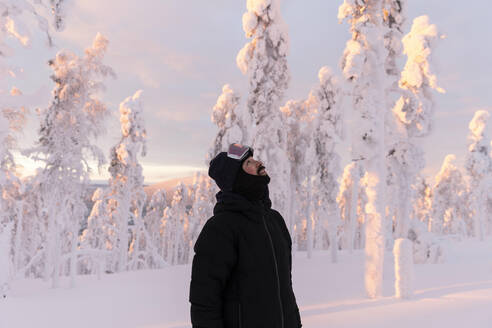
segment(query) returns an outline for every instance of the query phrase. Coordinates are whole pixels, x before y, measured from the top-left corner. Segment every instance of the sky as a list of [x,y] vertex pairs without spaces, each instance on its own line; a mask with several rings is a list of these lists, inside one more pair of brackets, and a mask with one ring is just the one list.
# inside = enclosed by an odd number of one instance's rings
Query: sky
[[[143,166],[146,184],[192,174],[195,170],[205,170],[205,156],[218,130],[210,119],[212,109],[225,83],[230,84],[241,96],[241,109],[245,106],[247,94],[247,79],[237,68],[235,60],[237,53],[247,41],[242,28],[242,16],[246,9],[246,1],[215,0],[201,1],[148,0],[142,1],[116,0],[73,0],[68,12],[65,30],[61,33],[53,32],[55,47],[48,48],[44,36],[29,25],[31,44],[26,49],[14,44],[15,55],[8,59],[9,63],[17,68],[17,76],[0,82],[1,92],[5,93],[14,84],[25,93],[20,99],[31,109],[27,125],[19,139],[19,145],[23,150],[34,145],[39,121],[34,108],[49,106],[53,85],[49,79],[51,73],[47,63],[60,49],[68,49],[81,56],[98,31],[107,37],[110,43],[105,62],[115,70],[118,78],[106,80],[106,91],[100,96],[113,113],[107,122],[107,134],[96,141],[105,153],[120,139],[118,104],[138,90],[143,89],[145,119],[148,133],[147,155],[140,159]],[[446,38],[441,41],[434,54],[434,71],[438,78],[438,84],[446,90],[446,94],[436,96],[435,126],[432,135],[422,140],[426,161],[425,174],[432,178],[447,154],[456,153],[458,165],[462,165],[467,148],[468,123],[477,109],[492,110],[492,96],[489,79],[492,72],[490,61],[492,46],[487,22],[490,18],[491,5],[485,0],[450,2],[431,0],[407,1],[407,19],[405,31],[409,31],[413,18],[426,14]],[[282,0],[282,16],[289,28],[290,46],[288,60],[291,73],[290,87],[283,101],[305,98],[316,83],[318,70],[323,66],[328,65],[340,76],[339,62],[349,36],[347,23],[338,23],[337,12],[342,0],[310,0],[304,1]],[[350,136],[347,132],[345,141],[339,148],[344,165],[348,163]],[[17,154],[16,159],[24,168],[25,174],[29,174],[37,164]],[[107,179],[107,175],[104,167],[101,172],[94,170],[93,179]],[[347,98],[344,107],[351,105]],[[399,64],[403,66],[405,58]]]

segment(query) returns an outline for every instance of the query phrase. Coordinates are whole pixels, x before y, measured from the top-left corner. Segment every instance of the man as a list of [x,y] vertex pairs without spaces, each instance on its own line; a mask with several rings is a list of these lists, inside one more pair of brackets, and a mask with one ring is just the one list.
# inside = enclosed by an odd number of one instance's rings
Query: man
[[283,218],[279,213],[271,208],[268,187],[270,179],[262,163],[253,158],[253,148],[232,143],[227,152],[221,152],[210,163],[209,176],[214,179],[220,189],[214,211],[214,216],[206,222],[194,246],[195,255],[193,259],[189,300],[191,304],[191,321],[194,328],[298,328],[302,326],[295,296],[292,289],[291,264],[291,239]]

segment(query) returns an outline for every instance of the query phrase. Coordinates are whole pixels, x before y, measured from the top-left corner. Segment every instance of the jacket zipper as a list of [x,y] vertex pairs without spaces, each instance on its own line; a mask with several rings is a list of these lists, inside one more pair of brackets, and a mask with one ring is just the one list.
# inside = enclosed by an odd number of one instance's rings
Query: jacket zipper
[[239,302],[238,306],[239,304],[239,317],[238,315],[239,319],[239,328],[241,328],[242,323],[241,322],[241,305]]
[[272,239],[269,231],[266,224],[264,214],[262,217],[265,229],[269,238],[270,243],[274,260],[276,277],[277,278],[278,292],[278,298],[280,307],[281,317],[281,328],[285,327],[284,326],[283,309],[281,298],[280,289],[280,282],[276,257]]

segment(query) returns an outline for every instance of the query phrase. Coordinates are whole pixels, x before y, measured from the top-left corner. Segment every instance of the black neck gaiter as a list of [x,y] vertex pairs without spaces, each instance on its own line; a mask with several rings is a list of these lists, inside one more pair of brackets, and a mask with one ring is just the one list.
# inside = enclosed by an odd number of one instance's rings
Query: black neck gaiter
[[239,168],[232,190],[237,193],[241,195],[251,201],[255,201],[262,200],[268,196],[268,184],[270,181],[270,177],[267,175],[263,176],[259,175],[252,175],[247,173],[241,168]]

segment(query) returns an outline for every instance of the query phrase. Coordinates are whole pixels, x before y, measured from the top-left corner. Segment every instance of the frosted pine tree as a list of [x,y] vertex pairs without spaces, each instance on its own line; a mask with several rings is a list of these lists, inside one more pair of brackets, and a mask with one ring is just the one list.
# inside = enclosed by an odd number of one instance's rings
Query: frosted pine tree
[[415,18],[410,32],[403,38],[404,52],[407,56],[407,61],[401,75],[399,83],[400,88],[404,91],[404,95],[399,98],[393,110],[394,113],[405,127],[409,137],[423,137],[428,135],[432,131],[433,115],[434,109],[433,90],[441,93],[445,92],[442,88],[437,85],[437,77],[433,73],[431,69],[433,51],[439,39],[444,37],[439,35],[435,25],[429,23],[429,19],[426,15]]
[[145,226],[151,238],[151,242],[156,248],[161,255],[160,250],[162,247],[162,238],[160,229],[163,212],[167,204],[167,200],[166,193],[165,189],[158,189],[152,194],[151,199],[148,203],[144,220]]
[[409,200],[413,199],[411,186],[416,182],[417,175],[424,165],[424,158],[421,143],[421,138],[428,136],[432,130],[432,125],[434,109],[433,91],[444,92],[443,88],[437,87],[437,77],[430,71],[432,60],[433,49],[439,37],[436,26],[429,24],[428,16],[420,16],[414,20],[411,30],[403,39],[404,52],[407,56],[407,61],[401,75],[399,82],[401,96],[397,101],[393,109],[391,134],[389,139],[395,141],[389,145],[388,154],[389,179],[390,185],[388,193],[395,198],[395,206],[390,206],[394,211],[394,228],[396,237],[407,237],[411,209]]
[[315,218],[315,207],[317,206],[315,198],[316,191],[313,191],[313,182],[317,164],[316,157],[316,146],[314,142],[314,134],[316,127],[317,112],[320,101],[317,97],[318,95],[313,91],[310,95],[308,100],[297,101],[289,100],[284,106],[280,108],[285,126],[287,140],[286,147],[286,154],[290,164],[290,177],[289,184],[291,187],[288,213],[291,213],[293,219],[286,223],[292,234],[296,233],[293,239],[293,246],[296,250],[301,241],[306,248],[309,259],[312,255],[312,249],[314,245],[314,228],[316,228],[316,224],[312,225]]
[[45,260],[45,278],[51,278],[53,286],[57,287],[62,268],[69,259],[69,270],[73,284],[76,272],[78,239],[78,233],[87,211],[83,198],[89,178],[90,169],[87,163],[86,153],[91,154],[101,166],[105,159],[100,149],[91,140],[104,132],[103,124],[107,113],[106,107],[95,95],[104,88],[101,78],[114,75],[112,69],[102,63],[109,41],[98,33],[91,47],[86,49],[84,57],[80,58],[73,53],[66,51],[59,52],[54,59],[49,62],[54,72],[52,78],[55,83],[52,102],[50,106],[40,111],[41,121],[37,146],[28,152],[32,158],[45,163],[43,170],[38,173],[37,177],[43,212],[41,219],[47,226],[45,244],[43,245]]
[[[289,213],[304,213],[292,217],[300,217],[302,220],[290,221],[289,230],[294,232],[294,226],[298,227],[306,225],[306,249],[310,258],[313,247],[321,250],[324,246],[323,236],[327,225],[331,225],[331,211],[336,212],[335,207],[330,208],[327,191],[332,189],[331,179],[338,167],[338,157],[334,154],[333,149],[341,134],[341,115],[339,107],[340,91],[335,84],[329,68],[323,67],[319,73],[320,84],[312,90],[307,100],[298,101],[290,100],[280,109],[286,126],[286,135],[287,139],[286,152],[290,165],[290,183],[291,189],[289,207]],[[294,238],[294,248],[296,247],[298,238]],[[305,195],[305,201],[301,200]],[[295,229],[299,235],[299,229]],[[337,237],[332,236],[333,241]],[[335,252],[332,257],[335,259]]]
[[[25,45],[29,42],[29,32],[25,27],[26,17],[29,17],[37,23],[37,28],[46,34],[48,45],[53,46],[52,37],[52,31],[48,22],[48,18],[52,20],[52,27],[57,31],[62,31],[66,22],[67,4],[71,0],[0,0],[0,25],[2,28],[0,33],[5,32],[9,35],[15,37]],[[12,49],[5,44],[0,35],[0,57],[12,52]],[[47,7],[50,9],[47,13],[45,9]]]
[[341,63],[345,78],[352,83],[352,96],[353,100],[355,133],[352,139],[352,159],[358,161],[362,161],[365,171],[364,183],[368,200],[366,207],[366,267],[365,272],[366,290],[369,297],[374,298],[381,296],[385,238],[383,224],[385,213],[385,185],[386,173],[385,150],[385,128],[386,106],[385,90],[386,80],[384,62],[387,52],[382,41],[385,29],[382,17],[383,0],[374,0],[361,2],[354,0],[345,0],[339,9],[338,16],[339,20],[347,19],[351,27],[352,38],[347,43]]
[[116,271],[119,272],[128,270],[129,246],[141,224],[136,226],[137,221],[141,221],[142,210],[145,200],[145,193],[143,189],[143,181],[142,168],[138,161],[137,156],[146,154],[146,133],[143,119],[141,97],[143,91],[139,90],[131,97],[126,98],[119,106],[122,137],[120,142],[110,150],[110,165],[108,170],[110,174],[108,199],[111,207],[109,214],[116,226],[117,232],[117,245],[113,248],[117,253],[116,258]]
[[256,125],[260,125],[277,110],[279,104],[288,85],[289,75],[287,64],[288,38],[286,25],[281,17],[279,0],[247,0],[247,11],[242,17],[244,31],[247,37],[253,39],[243,47],[237,56],[237,65],[243,73],[248,75],[250,87],[247,106],[253,117]]
[[189,224],[187,229],[189,253],[188,256],[188,260],[191,261],[193,257],[194,252],[193,248],[197,238],[205,223],[213,214],[213,209],[215,202],[215,195],[218,191],[215,183],[205,174],[198,172],[195,175],[193,183],[194,187],[193,188],[195,192],[193,193],[192,206],[189,218]]
[[66,13],[68,4],[67,3],[71,1],[69,0],[48,0],[50,1],[51,11],[53,18],[53,25],[57,31],[61,31],[65,29]]
[[166,262],[172,265],[185,263],[185,260],[189,253],[188,245],[186,243],[186,233],[185,228],[188,224],[188,215],[189,213],[186,208],[188,192],[188,191],[184,184],[180,183],[175,189],[171,203],[164,210],[161,229],[163,232],[163,255]]
[[428,228],[426,224],[417,220],[411,220],[409,226],[410,226],[409,230],[408,237],[413,243],[413,257],[414,263],[442,263],[445,259],[445,247],[434,233],[428,231]]
[[23,230],[27,222],[25,222],[23,208],[25,202],[22,196],[25,189],[25,185],[18,176],[16,165],[12,151],[18,149],[16,135],[24,128],[26,111],[23,107],[19,108],[9,106],[4,108],[0,112],[0,192],[2,196],[0,199],[0,225],[4,224],[7,225],[12,224],[11,231],[12,229],[12,259],[13,263],[12,270],[20,267],[26,252],[23,248],[22,241],[25,235]]
[[222,93],[217,100],[217,104],[213,107],[212,118],[212,122],[218,126],[219,131],[207,156],[207,163],[221,151],[227,151],[230,144],[235,143],[245,144],[247,139],[247,135],[250,124],[247,113],[237,109],[240,98],[228,84],[223,86]]
[[243,28],[247,37],[253,39],[239,51],[237,58],[237,64],[241,71],[249,77],[249,92],[247,106],[253,119],[253,130],[246,143],[254,147],[256,157],[263,161],[271,178],[270,188],[273,205],[284,213],[289,226],[291,218],[287,202],[290,198],[289,173],[290,169],[286,153],[286,136],[279,107],[283,96],[288,85],[289,75],[287,64],[288,38],[286,25],[283,21],[280,12],[280,0],[247,0],[247,11],[243,16]]
[[92,195],[93,206],[91,211],[87,220],[87,226],[80,237],[80,251],[83,261],[82,273],[92,274],[97,273],[99,277],[103,272],[111,272],[114,266],[112,262],[111,253],[112,249],[117,245],[117,233],[115,224],[107,214],[108,199],[106,191],[101,188],[97,188]]
[[[14,223],[12,242],[13,246],[14,269],[23,271],[24,260],[30,256],[24,241],[35,239],[25,235],[28,229],[24,214],[23,208],[26,204],[21,196],[26,188],[16,175],[15,165],[11,151],[15,144],[15,139],[12,133],[21,129],[25,119],[26,109],[21,106],[14,106],[11,98],[22,95],[22,91],[13,86],[9,95],[3,98],[0,108],[0,136],[2,143],[0,150],[1,169],[0,178],[0,186],[3,197],[0,202],[2,215],[0,223],[6,223],[6,218]],[[46,18],[40,13],[39,8],[44,6],[43,1],[9,0],[0,0],[0,58],[14,55],[14,48],[5,41],[9,38],[14,38],[23,46],[28,46],[32,40],[26,21],[37,23],[37,28],[46,33],[49,44],[52,45],[49,25]],[[16,69],[9,67],[5,62],[0,62],[0,79],[3,74],[14,73]]]
[[0,223],[0,297],[5,298],[10,287],[10,283],[13,275],[12,246],[13,222],[9,222],[7,223]]
[[[401,41],[403,33],[403,25],[406,19],[404,13],[405,0],[383,0],[383,21],[386,29],[384,37],[384,42],[387,53],[385,61],[385,70],[387,78],[386,93],[386,104],[387,108],[392,108],[400,95],[400,90],[398,84],[400,70],[396,64],[402,52],[402,45]],[[393,225],[401,226],[401,213],[399,192],[408,190],[407,186],[400,188],[400,180],[404,180],[400,174],[404,171],[399,162],[395,157],[399,147],[403,146],[402,152],[406,152],[405,148],[409,148],[405,141],[406,137],[405,131],[398,126],[393,115],[386,115],[386,127],[385,136],[387,159],[387,167],[386,210],[387,211],[385,228],[387,236],[392,236]],[[392,238],[386,241],[387,246],[391,246],[393,240]]]
[[383,0],[382,8],[383,19],[384,25],[387,29],[384,35],[384,41],[385,47],[388,51],[385,62],[386,73],[388,76],[390,84],[390,90],[394,91],[398,87],[399,71],[397,61],[402,52],[401,39],[403,35],[403,27],[406,21],[405,12],[406,0]]
[[148,268],[152,262],[162,266],[166,264],[158,254],[145,227],[142,214],[146,199],[146,195],[143,186],[144,178],[142,174],[142,168],[138,160],[138,155],[145,156],[146,152],[146,140],[147,136],[143,116],[142,91],[138,90],[134,95],[127,98],[119,106],[122,138],[120,142],[111,149],[109,172],[110,173],[108,199],[109,205],[108,214],[116,226],[117,234],[117,244],[114,248],[116,259],[116,271],[120,272],[131,269]]
[[[488,198],[487,196],[486,207],[486,213],[492,213],[492,183],[489,184],[489,189],[487,192]],[[488,215],[486,223],[486,231],[487,235],[492,235],[492,215]]]
[[462,214],[466,212],[467,205],[466,198],[467,188],[462,174],[454,163],[456,159],[455,155],[450,154],[446,156],[440,171],[435,178],[435,183],[433,187],[432,212],[429,230],[434,233],[467,235],[467,217]]
[[19,187],[16,202],[16,210],[22,214],[16,214],[13,240],[14,246],[14,257],[15,277],[23,277],[40,278],[44,277],[44,263],[45,253],[43,248],[46,238],[46,229],[45,222],[39,219],[42,215],[42,206],[39,184],[39,182],[34,175],[23,179]]
[[[364,210],[367,199],[363,188],[360,182],[364,173],[357,162],[351,162],[344,167],[337,199],[340,212],[340,216],[342,221],[341,238],[341,248],[350,251],[364,247],[365,242],[364,233],[364,225],[365,219]],[[355,188],[359,189],[356,191],[352,190]]]
[[471,199],[474,204],[470,207],[474,210],[473,217],[473,235],[483,241],[487,226],[487,200],[489,197],[488,191],[492,189],[492,157],[490,156],[489,137],[487,132],[488,122],[490,115],[486,110],[480,110],[475,113],[473,118],[469,125],[470,133],[468,138],[469,142],[468,152],[465,165],[467,173],[470,178]]
[[[339,188],[337,179],[340,173],[340,158],[335,149],[336,145],[340,142],[343,137],[343,117],[341,109],[341,91],[338,86],[336,81],[329,68],[325,66],[321,68],[318,75],[320,84],[310,94],[307,105],[316,110],[317,116],[314,122],[313,137],[314,157],[315,167],[314,171],[313,188],[316,192],[316,197],[313,197],[316,208],[316,214],[315,239],[319,244],[326,224],[328,231],[332,263],[337,261],[338,239],[337,235],[340,222],[340,217],[336,202],[337,192]],[[307,159],[308,162],[314,159]]]
[[289,230],[294,237],[292,239],[293,245],[293,249],[298,249],[298,237],[294,234],[298,235],[304,218],[306,217],[306,213],[302,213],[302,208],[299,195],[305,191],[303,183],[308,175],[306,171],[306,165],[312,165],[313,161],[306,161],[306,151],[309,147],[312,140],[309,136],[312,132],[311,122],[314,118],[304,100],[300,101],[290,100],[280,109],[284,118],[287,139],[286,148],[286,152],[290,165],[289,183],[291,190],[290,195],[288,212],[292,214],[292,220],[286,223]]
[[388,199],[394,199],[393,204],[388,204],[390,223],[392,222],[395,238],[406,238],[408,233],[410,215],[411,211],[411,206],[413,195],[412,185],[415,183],[418,172],[423,168],[424,158],[424,154],[420,147],[407,140],[403,139],[398,142],[393,144],[388,154],[387,159],[390,174],[388,176]]
[[415,195],[411,216],[411,220],[417,220],[423,223],[427,227],[429,226],[429,222],[430,218],[432,202],[432,189],[431,185],[427,182],[425,178],[420,176],[417,176],[416,183],[412,187],[414,191],[413,192]]
[[[22,197],[25,187],[16,174],[16,165],[11,151],[16,147],[14,133],[22,129],[27,111],[24,107],[15,105],[20,102],[13,97],[21,96],[22,92],[17,87],[12,87],[10,93],[3,96],[0,106],[0,191],[2,195],[0,202],[0,224],[14,224],[11,241],[12,241],[12,256],[14,275],[18,270],[23,271],[22,267],[30,255],[25,241],[34,239],[26,236],[28,229],[23,209],[26,204]],[[51,38],[46,18],[40,15],[31,2],[23,0],[0,0],[0,59],[11,57],[15,54],[14,47],[6,41],[10,38],[16,39],[20,45],[25,47],[29,45],[31,41],[30,31],[26,27],[26,21],[33,20],[38,23],[38,28],[46,33],[51,44]],[[15,74],[17,69],[10,67],[5,61],[0,61],[0,79],[9,74]]]

